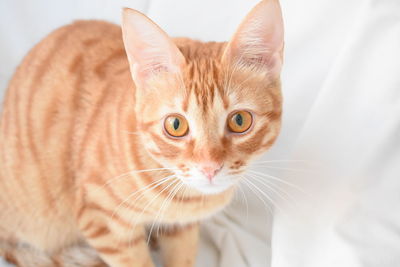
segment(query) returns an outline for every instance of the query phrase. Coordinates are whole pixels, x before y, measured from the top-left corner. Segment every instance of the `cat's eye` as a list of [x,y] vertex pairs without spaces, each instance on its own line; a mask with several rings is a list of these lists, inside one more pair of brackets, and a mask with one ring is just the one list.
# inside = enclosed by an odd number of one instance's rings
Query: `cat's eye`
[[250,112],[242,110],[243,111],[237,111],[231,114],[228,118],[227,124],[228,128],[231,132],[238,133],[243,133],[247,131],[251,126],[253,121],[253,118]]
[[164,128],[165,130],[170,136],[175,137],[182,137],[186,135],[188,133],[189,129],[188,123],[186,119],[182,116],[178,114],[174,114],[167,117],[164,122]]

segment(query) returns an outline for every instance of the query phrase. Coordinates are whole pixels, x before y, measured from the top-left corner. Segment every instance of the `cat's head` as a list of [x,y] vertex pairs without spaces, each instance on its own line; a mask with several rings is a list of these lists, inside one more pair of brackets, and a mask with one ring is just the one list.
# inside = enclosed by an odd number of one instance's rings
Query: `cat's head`
[[155,23],[139,12],[126,8],[123,13],[123,30],[124,42],[130,65],[132,77],[136,85],[136,114],[143,147],[153,158],[166,168],[173,168],[176,176],[186,184],[204,193],[219,193],[234,185],[240,178],[250,160],[268,149],[277,137],[280,127],[281,111],[280,74],[283,50],[283,23],[278,0],[264,0],[257,5],[242,22],[229,43],[203,43],[186,40],[173,41]]

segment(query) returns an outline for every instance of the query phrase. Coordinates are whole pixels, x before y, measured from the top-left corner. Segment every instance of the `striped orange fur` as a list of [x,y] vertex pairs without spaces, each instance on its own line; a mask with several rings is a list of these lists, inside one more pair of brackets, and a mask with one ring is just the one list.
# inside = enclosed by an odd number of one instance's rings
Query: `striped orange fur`
[[[3,106],[0,125],[0,255],[19,266],[153,266],[147,244],[149,231],[156,237],[166,266],[192,266],[196,255],[199,221],[216,213],[230,202],[238,180],[250,161],[272,145],[280,130],[281,100],[279,75],[282,63],[283,43],[282,20],[278,0],[264,0],[257,5],[244,20],[229,43],[205,43],[184,38],[171,39],[151,21],[138,11],[124,9],[122,28],[102,21],[79,21],[56,30],[34,47],[20,65],[10,83]],[[164,118],[178,113],[189,125],[187,134],[181,137],[170,136],[164,128]],[[244,133],[229,132],[227,121],[239,109],[251,114],[252,126]],[[237,124],[242,123],[242,117],[237,117]],[[182,122],[174,120],[174,128]]]

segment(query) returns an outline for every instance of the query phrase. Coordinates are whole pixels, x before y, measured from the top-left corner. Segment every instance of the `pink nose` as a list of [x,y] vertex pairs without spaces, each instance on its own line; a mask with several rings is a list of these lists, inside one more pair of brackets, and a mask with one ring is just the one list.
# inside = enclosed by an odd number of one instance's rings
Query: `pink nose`
[[211,183],[212,180],[218,172],[222,169],[223,165],[224,164],[212,162],[209,162],[207,163],[200,164],[200,166],[199,168]]

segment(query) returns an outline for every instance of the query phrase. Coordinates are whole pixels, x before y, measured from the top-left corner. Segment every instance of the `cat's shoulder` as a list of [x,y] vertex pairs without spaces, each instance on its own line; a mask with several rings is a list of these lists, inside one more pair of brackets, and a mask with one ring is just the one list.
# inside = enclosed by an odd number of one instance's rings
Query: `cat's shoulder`
[[48,49],[52,47],[52,46],[56,46],[60,49],[67,46],[72,47],[88,46],[89,45],[98,43],[108,39],[109,41],[122,40],[122,36],[121,29],[118,25],[108,22],[100,20],[78,20],[57,28],[51,32],[46,36],[36,45],[35,49]]
[[54,30],[45,37],[31,50],[30,54],[36,58],[53,56],[51,57],[54,58],[60,55],[63,60],[59,61],[60,62],[66,61],[70,57],[74,57],[77,52],[83,55],[87,58],[94,58],[101,53],[113,53],[113,51],[123,49],[122,34],[120,26],[112,23],[100,20],[78,20],[60,27]]

